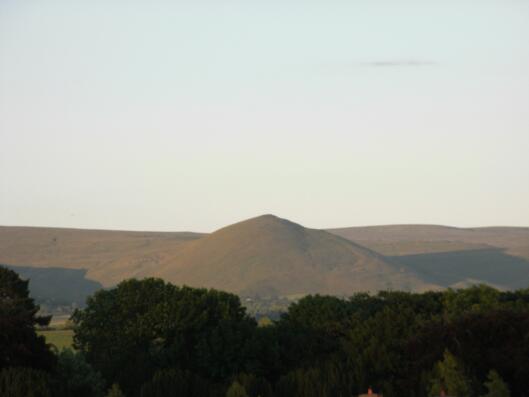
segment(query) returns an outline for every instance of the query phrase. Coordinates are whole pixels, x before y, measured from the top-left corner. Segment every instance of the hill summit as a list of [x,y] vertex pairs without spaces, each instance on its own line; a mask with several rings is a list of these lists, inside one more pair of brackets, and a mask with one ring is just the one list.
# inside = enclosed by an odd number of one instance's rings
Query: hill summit
[[147,271],[144,275],[157,276],[178,284],[187,284],[192,286],[213,287],[245,295],[280,295],[285,296],[312,293],[348,295],[355,291],[373,291],[390,288],[422,290],[432,287],[405,269],[386,262],[382,256],[368,249],[343,238],[325,231],[305,228],[300,225],[273,215],[264,215],[228,226],[202,238],[185,243],[175,256],[166,259],[158,268]]

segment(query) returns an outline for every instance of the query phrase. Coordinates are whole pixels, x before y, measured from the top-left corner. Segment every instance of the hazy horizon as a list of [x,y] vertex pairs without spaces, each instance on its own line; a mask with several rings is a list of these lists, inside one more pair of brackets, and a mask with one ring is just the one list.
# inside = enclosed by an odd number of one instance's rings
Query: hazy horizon
[[529,3],[520,0],[452,1],[410,1],[301,2],[294,0],[264,3],[256,1],[139,2],[23,1],[6,0],[0,3],[0,225],[66,227],[99,229],[209,232],[241,220],[268,213],[314,228],[401,224],[438,224],[460,227],[501,226],[529,226],[529,8]]
[[344,225],[333,225],[321,227],[314,227],[305,224],[301,221],[298,221],[291,218],[275,214],[260,214],[249,218],[239,219],[227,224],[207,230],[177,229],[150,229],[132,228],[130,229],[116,228],[81,227],[75,226],[35,225],[16,225],[0,224],[0,227],[42,228],[47,229],[66,229],[89,230],[111,231],[122,232],[139,232],[154,233],[159,232],[163,233],[180,232],[200,233],[209,234],[231,225],[264,216],[270,215],[293,222],[310,229],[322,230],[343,229],[354,227],[362,228],[377,227],[406,226],[423,226],[442,227],[460,229],[476,229],[501,228],[528,229],[529,226],[495,225],[469,226],[458,226],[446,224],[409,223],[393,224],[376,224],[364,225],[360,224]]

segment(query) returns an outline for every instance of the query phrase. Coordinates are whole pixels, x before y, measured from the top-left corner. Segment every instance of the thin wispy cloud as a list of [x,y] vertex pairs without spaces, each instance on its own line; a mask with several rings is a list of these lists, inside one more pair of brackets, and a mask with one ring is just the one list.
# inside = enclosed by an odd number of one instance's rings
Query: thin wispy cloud
[[437,65],[437,63],[432,61],[417,60],[413,60],[379,60],[375,61],[363,62],[357,64],[358,66],[377,67],[424,67]]

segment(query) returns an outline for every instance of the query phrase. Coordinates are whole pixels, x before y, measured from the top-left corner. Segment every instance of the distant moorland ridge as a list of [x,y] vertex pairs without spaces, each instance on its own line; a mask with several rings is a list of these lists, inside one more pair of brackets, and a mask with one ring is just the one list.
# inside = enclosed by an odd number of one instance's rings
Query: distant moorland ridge
[[466,229],[432,225],[399,225],[345,228],[324,230],[310,229],[272,215],[264,215],[228,226],[210,234],[183,232],[137,232],[27,227],[0,227],[0,264],[30,268],[79,269],[86,270],[86,278],[108,287],[126,278],[156,276],[175,283],[201,287],[212,287],[237,293],[241,295],[282,296],[295,297],[310,293],[349,295],[354,292],[393,289],[420,291],[450,287],[460,287],[476,283],[486,283],[501,289],[529,288],[529,228],[502,227]]

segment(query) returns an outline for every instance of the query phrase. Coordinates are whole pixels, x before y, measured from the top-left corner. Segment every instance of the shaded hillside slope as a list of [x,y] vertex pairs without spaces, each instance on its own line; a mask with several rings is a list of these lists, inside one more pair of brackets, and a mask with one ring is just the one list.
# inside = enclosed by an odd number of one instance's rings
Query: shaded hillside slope
[[22,279],[30,279],[29,288],[32,296],[41,307],[52,307],[65,306],[71,309],[84,306],[87,297],[102,288],[102,284],[85,278],[86,271],[79,269],[51,268],[28,267],[4,265],[0,265],[8,267],[18,273]]
[[170,233],[91,230],[56,228],[22,227],[0,227],[0,263],[18,266],[39,267],[52,267],[72,269],[87,269],[86,277],[99,282],[105,286],[111,286],[125,278],[134,276],[146,265],[159,263],[165,255],[172,255],[174,251],[179,249],[180,244],[201,237],[201,234],[185,232]]
[[458,251],[470,249],[497,248],[503,249],[511,255],[529,258],[529,228],[516,227],[459,228],[434,225],[390,225],[386,226],[357,227],[328,229],[327,231],[363,245],[385,255],[407,255],[424,253]]
[[446,287],[462,287],[470,284],[485,283],[504,289],[529,288],[529,228],[501,227],[473,228],[459,228],[431,225],[391,225],[389,226],[359,227],[336,229],[330,229],[329,232],[360,243],[386,256],[387,260],[399,264],[416,273],[424,280]]
[[269,215],[265,215],[229,226],[202,238],[185,244],[176,255],[159,268],[146,269],[144,274],[162,277],[175,283],[218,288],[242,294],[281,295],[293,295],[310,293],[343,294],[348,295],[355,291],[373,291],[385,289],[423,290],[436,287],[419,279],[410,271],[385,261],[383,257],[366,248],[342,238],[321,230],[308,229],[284,219]]

